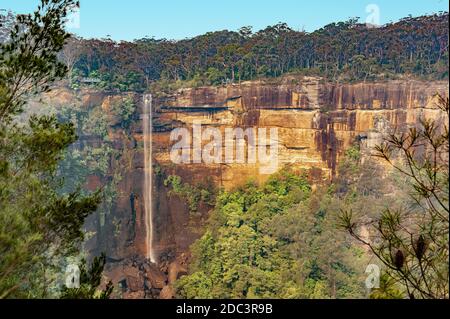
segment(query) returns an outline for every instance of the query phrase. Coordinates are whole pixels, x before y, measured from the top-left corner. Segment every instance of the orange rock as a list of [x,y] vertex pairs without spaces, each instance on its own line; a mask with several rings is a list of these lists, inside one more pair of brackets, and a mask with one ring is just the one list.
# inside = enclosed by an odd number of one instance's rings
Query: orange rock
[[170,286],[164,286],[160,293],[160,299],[166,299],[164,300],[170,299],[174,299],[175,297],[175,290]]

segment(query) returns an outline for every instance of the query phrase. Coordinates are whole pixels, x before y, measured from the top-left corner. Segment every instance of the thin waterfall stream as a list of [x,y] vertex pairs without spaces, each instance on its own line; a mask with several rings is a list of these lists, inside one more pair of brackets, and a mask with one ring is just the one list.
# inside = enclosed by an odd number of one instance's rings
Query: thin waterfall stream
[[143,127],[144,155],[144,202],[145,218],[147,257],[150,261],[154,263],[157,261],[153,247],[154,236],[153,221],[152,188],[152,177],[153,172],[152,157],[152,94],[144,94],[143,99],[143,115],[142,119]]

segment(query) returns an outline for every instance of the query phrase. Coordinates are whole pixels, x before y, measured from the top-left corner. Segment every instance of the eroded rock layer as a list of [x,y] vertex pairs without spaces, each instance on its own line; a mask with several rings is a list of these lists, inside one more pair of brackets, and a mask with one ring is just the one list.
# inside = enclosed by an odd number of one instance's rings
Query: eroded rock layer
[[[227,128],[277,128],[279,145],[277,167],[289,166],[310,171],[310,178],[316,181],[331,179],[336,172],[336,166],[345,149],[358,141],[366,157],[372,147],[381,141],[384,133],[416,125],[422,116],[438,118],[442,115],[435,105],[435,93],[448,96],[448,82],[404,81],[391,81],[379,83],[357,83],[351,84],[329,83],[317,78],[287,78],[282,80],[250,82],[220,87],[210,87],[180,90],[172,94],[154,92],[153,161],[166,173],[180,176],[184,182],[195,183],[209,178],[217,185],[228,189],[242,184],[251,179],[262,182],[269,176],[262,173],[259,163],[174,164],[169,157],[174,142],[169,137],[174,128],[192,129],[193,123],[201,123],[203,128],[216,127],[224,137]],[[95,255],[105,251],[108,257],[108,275],[121,290],[125,298],[159,297],[170,298],[173,294],[172,283],[179,273],[184,273],[189,257],[189,247],[200,235],[210,207],[201,204],[198,214],[191,214],[185,202],[176,196],[171,196],[162,176],[155,176],[153,186],[155,245],[160,261],[158,268],[143,260],[146,250],[145,219],[143,197],[143,133],[140,113],[142,113],[142,96],[134,93],[116,94],[86,89],[76,92],[66,89],[58,89],[46,97],[45,103],[56,105],[75,105],[83,112],[99,106],[108,119],[108,141],[121,156],[109,158],[109,176],[90,175],[87,180],[87,188],[93,190],[103,185],[116,174],[120,173],[115,199],[106,216],[91,216],[86,229],[94,234],[87,243],[88,250]],[[132,98],[138,107],[130,127],[124,129],[113,111],[114,107],[125,95]],[[79,145],[101,145],[106,142],[81,131]],[[34,106],[41,109],[41,102]]]
[[[155,159],[160,163],[170,163],[168,147],[174,144],[169,138],[170,129],[177,127],[188,127],[191,131],[193,122],[201,123],[205,129],[209,127],[220,128],[225,146],[225,128],[277,128],[279,145],[278,166],[291,165],[306,169],[320,169],[326,178],[331,178],[335,173],[337,163],[344,150],[357,140],[366,140],[370,146],[377,142],[370,139],[379,135],[373,133],[396,129],[400,130],[412,125],[416,125],[421,116],[429,116],[436,117],[440,115],[435,105],[435,93],[448,95],[448,82],[392,81],[380,83],[366,83],[346,84],[326,83],[316,78],[286,78],[281,83],[259,82],[245,82],[239,85],[180,90],[175,94],[156,99],[159,125],[163,129],[155,134],[154,142],[156,147]],[[258,160],[256,164],[199,165],[185,165],[181,170],[189,172],[193,181],[205,174],[215,177],[217,182],[226,188],[241,184],[251,177],[261,180],[267,176],[261,176]]]

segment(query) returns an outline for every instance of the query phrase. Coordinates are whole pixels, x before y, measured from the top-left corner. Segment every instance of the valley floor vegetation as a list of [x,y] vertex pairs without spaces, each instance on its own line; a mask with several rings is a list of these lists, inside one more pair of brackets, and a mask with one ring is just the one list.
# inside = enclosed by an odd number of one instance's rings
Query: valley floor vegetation
[[[448,254],[449,236],[448,125],[449,99],[437,96],[436,108],[442,110],[442,118],[436,120],[422,119],[419,126],[400,134],[392,134],[374,150],[374,157],[362,161],[359,143],[347,150],[339,165],[337,175],[332,184],[312,189],[305,173],[295,172],[287,168],[274,175],[263,185],[259,186],[251,182],[233,191],[219,193],[205,233],[192,247],[193,258],[189,275],[181,278],[176,285],[178,296],[184,298],[368,298],[384,299],[449,298],[449,271]],[[366,267],[373,263],[381,270],[378,287],[370,290],[366,285]]]

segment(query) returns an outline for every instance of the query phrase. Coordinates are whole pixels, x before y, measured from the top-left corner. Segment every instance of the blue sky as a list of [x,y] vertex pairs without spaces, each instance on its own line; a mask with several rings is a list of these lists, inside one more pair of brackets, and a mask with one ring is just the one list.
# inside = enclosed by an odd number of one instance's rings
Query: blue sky
[[[80,19],[80,27],[69,30],[85,38],[102,38],[108,36],[115,40],[131,40],[147,36],[158,38],[181,39],[223,29],[236,30],[243,26],[252,25],[255,31],[278,22],[286,22],[293,28],[299,30],[313,31],[331,22],[343,21],[350,17],[360,17],[363,23],[370,14],[366,12],[366,7],[371,4],[375,4],[379,9],[379,20],[381,24],[397,20],[410,14],[415,16],[442,11],[448,11],[448,0],[442,0],[291,0],[128,0],[81,0]],[[31,12],[39,1],[35,0],[0,0],[0,9],[10,9],[18,13]]]

